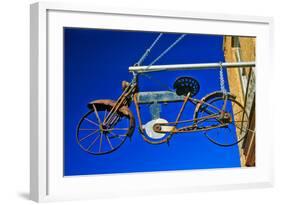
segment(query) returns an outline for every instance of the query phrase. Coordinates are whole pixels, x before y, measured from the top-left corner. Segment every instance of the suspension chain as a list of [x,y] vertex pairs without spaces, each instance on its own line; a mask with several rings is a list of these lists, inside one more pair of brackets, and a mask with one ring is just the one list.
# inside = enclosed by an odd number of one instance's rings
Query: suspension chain
[[227,92],[225,88],[225,83],[224,79],[223,72],[222,62],[220,62],[220,69],[219,73],[220,77],[219,75],[220,79],[220,85],[221,91],[223,92],[224,96]]
[[[182,34],[178,39],[167,48],[155,59],[148,65],[146,69],[148,69],[157,62],[166,54],[183,39],[186,35],[187,34]],[[160,33],[150,46],[145,52],[139,60],[135,65],[138,66],[140,66],[144,61],[147,56],[148,56],[152,49],[160,39],[163,34],[164,33]],[[220,72],[219,70],[220,85],[221,91],[222,91],[225,96],[227,92],[225,88],[225,82],[223,74],[223,69],[222,62],[220,62]],[[149,79],[152,80],[152,77],[144,73],[141,74],[145,76]],[[168,85],[168,90],[173,90],[169,88],[169,86]],[[159,81],[158,83],[160,84]]]
[[163,34],[164,33],[160,33],[151,45],[145,52],[139,60],[135,65],[138,66],[140,66],[143,62],[147,56],[148,56],[152,49],[160,39]]
[[[167,48],[155,59],[147,66],[147,69],[151,67],[153,65],[158,61],[167,53],[175,46],[184,38],[186,34],[182,34],[178,39]],[[142,56],[136,64],[135,62],[135,66],[140,66],[144,61],[158,41],[159,41],[163,34],[164,33],[160,33],[150,46],[145,52]],[[143,75],[149,79],[149,80],[153,81],[161,86],[163,86],[167,88],[168,90],[173,91],[169,86],[163,84],[162,82],[158,81],[156,82],[155,78],[154,81],[151,76],[147,74],[143,73],[141,74]]]
[[153,61],[147,66],[147,69],[151,67],[153,65],[158,61],[167,53],[182,40],[186,35],[187,34],[182,34],[179,38],[166,49]]

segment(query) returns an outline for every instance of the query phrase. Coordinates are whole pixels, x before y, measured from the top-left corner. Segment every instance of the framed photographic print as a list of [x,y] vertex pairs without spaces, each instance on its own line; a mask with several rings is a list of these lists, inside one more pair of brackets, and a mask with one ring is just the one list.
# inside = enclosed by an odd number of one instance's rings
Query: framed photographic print
[[31,200],[40,201],[64,200],[158,193],[168,193],[233,188],[263,187],[272,185],[272,136],[270,132],[270,113],[266,110],[269,85],[262,84],[270,79],[272,38],[272,19],[265,17],[255,17],[183,12],[126,9],[118,8],[97,8],[93,5],[81,5],[49,3],[36,3],[31,6],[31,194]]

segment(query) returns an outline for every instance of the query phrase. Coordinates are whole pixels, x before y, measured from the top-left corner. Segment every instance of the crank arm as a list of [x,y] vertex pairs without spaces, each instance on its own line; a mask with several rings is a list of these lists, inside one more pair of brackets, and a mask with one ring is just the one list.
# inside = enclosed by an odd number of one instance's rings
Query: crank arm
[[169,125],[165,123],[157,123],[153,126],[153,130],[158,133],[172,133],[170,132],[174,133],[174,132],[177,128],[174,126]]

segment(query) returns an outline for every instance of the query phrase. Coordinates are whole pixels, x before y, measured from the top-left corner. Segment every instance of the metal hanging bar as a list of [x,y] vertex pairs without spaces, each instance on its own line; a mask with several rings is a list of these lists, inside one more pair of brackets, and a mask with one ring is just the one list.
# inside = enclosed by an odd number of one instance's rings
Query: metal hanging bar
[[255,67],[256,63],[253,61],[249,62],[226,62],[220,63],[222,62],[214,63],[209,63],[189,64],[179,64],[163,65],[143,66],[133,66],[129,67],[129,72],[141,73],[150,72],[167,71],[186,70],[192,70],[211,69],[217,69],[221,67],[226,68],[248,67]]

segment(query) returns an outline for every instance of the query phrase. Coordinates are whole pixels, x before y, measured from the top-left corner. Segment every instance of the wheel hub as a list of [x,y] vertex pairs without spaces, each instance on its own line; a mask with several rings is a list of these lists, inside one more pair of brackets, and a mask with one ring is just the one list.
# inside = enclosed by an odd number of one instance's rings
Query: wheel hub
[[109,131],[108,132],[108,127],[102,123],[102,124],[99,125],[99,126],[101,133],[108,133]]
[[219,117],[219,120],[224,123],[231,123],[232,122],[232,118],[230,114],[231,113],[226,112],[222,114],[223,115]]

